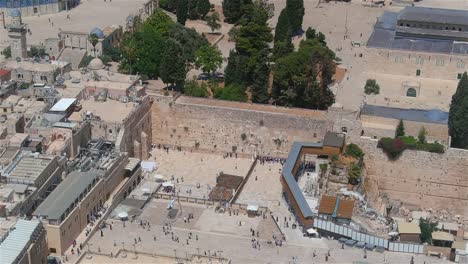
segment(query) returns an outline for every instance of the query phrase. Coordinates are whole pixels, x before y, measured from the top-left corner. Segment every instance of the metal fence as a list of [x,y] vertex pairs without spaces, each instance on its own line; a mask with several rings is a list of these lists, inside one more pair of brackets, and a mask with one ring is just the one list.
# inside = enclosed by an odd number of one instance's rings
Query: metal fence
[[390,251],[410,253],[423,254],[424,252],[424,246],[420,244],[416,244],[396,242],[391,242],[387,239],[363,233],[348,227],[336,224],[332,222],[320,219],[315,219],[313,225],[317,229],[337,234],[337,236],[341,236],[371,245],[382,247]]

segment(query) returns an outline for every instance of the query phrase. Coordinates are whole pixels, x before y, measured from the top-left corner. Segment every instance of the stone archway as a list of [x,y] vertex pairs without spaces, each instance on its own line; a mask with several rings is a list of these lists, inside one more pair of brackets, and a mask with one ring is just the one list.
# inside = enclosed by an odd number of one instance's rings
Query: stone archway
[[416,89],[415,89],[411,87],[407,89],[406,94],[407,97],[415,97],[417,96],[417,92]]

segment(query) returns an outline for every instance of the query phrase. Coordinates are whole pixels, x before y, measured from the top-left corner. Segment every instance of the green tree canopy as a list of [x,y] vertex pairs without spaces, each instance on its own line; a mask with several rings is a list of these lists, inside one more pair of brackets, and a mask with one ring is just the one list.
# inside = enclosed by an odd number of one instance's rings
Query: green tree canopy
[[178,22],[184,26],[188,16],[188,0],[179,0],[178,3],[176,12],[177,18],[177,22]]
[[273,97],[276,101],[276,103],[281,105],[324,110],[334,103],[334,96],[329,87],[332,82],[332,77],[335,71],[335,54],[326,46],[315,39],[307,40],[301,42],[299,50],[291,53],[285,57],[276,60],[274,69],[273,92]]
[[418,141],[420,144],[424,144],[426,143],[426,139],[427,131],[425,128],[426,127],[421,127],[421,128],[418,133]]
[[289,22],[291,26],[291,30],[292,34],[296,34],[298,32],[302,30],[303,17],[305,13],[304,5],[304,1],[302,0],[287,0],[286,3],[286,7],[288,14],[289,18]]
[[182,87],[185,81],[187,70],[186,72],[185,61],[186,61],[183,55],[183,50],[181,44],[172,39],[168,39],[165,44],[167,48],[166,49],[162,57],[160,67],[160,76],[163,82],[178,87]]
[[217,99],[227,100],[234,101],[239,101],[243,102],[246,101],[247,97],[245,91],[245,87],[242,86],[237,84],[233,84],[231,85],[226,86],[223,88],[216,88],[214,92],[214,97]]
[[405,132],[404,123],[402,119],[401,118],[397,126],[395,133],[395,138],[403,137],[405,134]]
[[223,10],[223,13],[225,17],[225,22],[230,23],[237,23],[240,18],[242,17],[243,13],[243,5],[251,3],[251,0],[223,0],[222,6]]
[[281,12],[278,18],[278,21],[276,25],[274,38],[275,44],[280,41],[289,41],[292,35],[292,30],[291,25],[289,19],[289,14],[287,9],[286,8],[281,11]]
[[364,89],[365,94],[379,94],[380,92],[380,87],[377,83],[375,79],[368,79],[366,82]]
[[209,26],[212,32],[221,28],[221,24],[219,24],[220,20],[219,15],[217,12],[213,12],[213,13],[205,18],[206,21],[208,26]]
[[256,65],[253,72],[253,82],[251,86],[251,96],[252,102],[257,103],[267,103],[270,97],[268,93],[268,83],[270,70],[268,64],[268,55],[267,50],[263,50],[259,55]]
[[420,236],[421,242],[430,244],[431,246],[432,242],[432,232],[436,231],[436,228],[438,224],[437,222],[432,222],[429,220],[425,220],[427,219],[420,218],[419,221],[419,226],[421,231],[421,235]]
[[222,56],[221,52],[215,47],[210,45],[204,45],[198,49],[195,55],[196,57],[195,64],[197,68],[202,68],[203,72],[210,73],[210,74],[215,72],[219,67],[221,67],[223,59]]
[[448,125],[449,129],[449,134],[451,137],[451,143],[452,147],[467,149],[468,147],[468,76],[466,71],[462,76],[462,77],[459,81],[456,92],[452,97],[451,105],[450,105]]
[[204,19],[206,15],[207,15],[211,8],[211,4],[210,4],[209,0],[197,0],[197,12],[200,18]]

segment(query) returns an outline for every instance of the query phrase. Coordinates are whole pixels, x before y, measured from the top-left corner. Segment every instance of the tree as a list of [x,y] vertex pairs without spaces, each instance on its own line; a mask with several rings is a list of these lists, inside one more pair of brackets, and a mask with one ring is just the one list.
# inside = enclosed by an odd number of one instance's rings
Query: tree
[[468,148],[468,76],[466,72],[465,72],[459,82],[455,93],[452,97],[451,105],[450,105],[448,125],[449,129],[449,134],[451,137],[451,143],[452,147],[459,148]]
[[241,6],[242,8],[242,0],[224,0],[222,4],[223,12],[223,13],[225,17],[225,22],[231,23],[235,23],[239,20],[242,15]]
[[285,40],[287,41],[279,41],[274,43],[273,55],[273,59],[274,61],[280,58],[284,57],[288,55],[294,51],[294,45],[290,42],[292,41]]
[[5,48],[2,53],[3,53],[3,55],[6,59],[11,58],[11,47],[9,46]]
[[214,31],[219,29],[221,28],[221,24],[219,24],[220,18],[219,19],[219,15],[217,12],[213,12],[211,15],[207,16],[205,20],[206,20],[207,24],[210,28],[212,32],[213,34],[214,32]]
[[223,88],[216,88],[214,92],[214,97],[217,99],[234,101],[238,101],[245,102],[247,98],[246,94],[245,93],[245,87],[242,86],[238,84],[234,84],[226,86]]
[[95,48],[97,44],[99,41],[99,40],[96,34],[93,33],[88,36],[88,40],[91,44],[93,47],[94,57],[96,57],[96,48]]
[[202,19],[205,18],[205,17],[210,10],[211,9],[211,5],[209,1],[210,0],[198,0],[197,3],[197,12]]
[[221,67],[223,59],[222,56],[221,52],[215,47],[210,45],[205,45],[201,47],[200,47],[195,54],[196,57],[195,64],[197,68],[202,68],[203,72],[212,74],[213,73],[220,67]]
[[188,0],[179,0],[176,12],[177,18],[177,22],[178,22],[183,25],[185,25],[186,19],[187,21],[188,11]]
[[314,39],[316,36],[316,30],[310,27],[306,30],[306,39]]
[[247,64],[248,58],[244,56],[240,55],[240,54],[233,50],[231,50],[228,61],[228,63],[225,70],[225,84],[227,85],[234,84],[245,85],[248,72],[245,66]]
[[420,238],[422,243],[425,243],[432,244],[432,232],[436,231],[436,228],[438,224],[437,222],[432,222],[429,220],[425,220],[427,219],[420,218],[419,221],[419,225],[421,232]]
[[270,97],[268,93],[268,83],[270,70],[268,64],[268,54],[266,50],[263,50],[259,56],[253,74],[253,82],[251,86],[251,92],[252,102],[257,103],[267,103]]
[[282,42],[286,41],[290,41],[291,35],[292,35],[291,26],[289,20],[289,15],[287,10],[286,8],[281,11],[281,12],[278,18],[278,21],[276,25],[275,32],[274,41],[276,46],[276,43],[282,41]]
[[425,128],[426,127],[421,127],[420,131],[419,129],[418,137],[418,141],[420,144],[424,144],[426,143],[426,139],[427,131]]
[[161,61],[160,68],[160,76],[163,82],[167,84],[181,88],[184,83],[186,75],[186,71],[185,60],[183,56],[183,50],[180,44],[174,40],[170,39],[166,43],[167,48],[164,53]]
[[198,84],[196,80],[194,79],[186,82],[184,86],[184,94],[188,96],[199,97],[208,97],[207,87],[206,84],[202,83],[203,84]]
[[405,131],[404,124],[402,119],[400,119],[399,123],[396,129],[395,136],[395,138],[403,137],[405,135]]
[[351,164],[348,169],[349,183],[353,185],[355,185],[360,181],[358,181],[361,176],[361,167],[356,163],[351,163]]
[[352,157],[356,158],[360,158],[364,156],[364,153],[361,148],[357,145],[353,143],[347,145],[345,149],[345,154]]
[[364,89],[365,94],[379,94],[380,90],[380,86],[377,83],[375,79],[368,79],[366,82]]
[[317,38],[319,42],[323,45],[327,45],[326,40],[326,39],[325,35],[321,32],[320,31],[317,35]]
[[159,7],[160,7],[165,10],[170,12],[174,12],[177,8],[178,0],[160,0],[159,3]]
[[287,0],[286,3],[286,8],[288,12],[289,20],[291,27],[291,31],[294,36],[296,34],[303,29],[302,28],[303,17],[305,13],[304,5],[304,1],[302,0]]
[[198,0],[187,0],[187,10],[188,18],[192,20],[198,19],[200,17],[197,8]]

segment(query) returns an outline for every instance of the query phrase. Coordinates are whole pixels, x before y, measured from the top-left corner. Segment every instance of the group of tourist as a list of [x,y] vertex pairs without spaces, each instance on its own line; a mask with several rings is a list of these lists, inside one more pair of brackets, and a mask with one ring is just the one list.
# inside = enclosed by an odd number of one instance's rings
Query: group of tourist
[[281,165],[285,165],[283,164],[287,161],[286,160],[285,158],[272,157],[268,156],[264,156],[258,155],[258,157],[257,157],[261,165],[264,165],[266,163],[281,163]]

